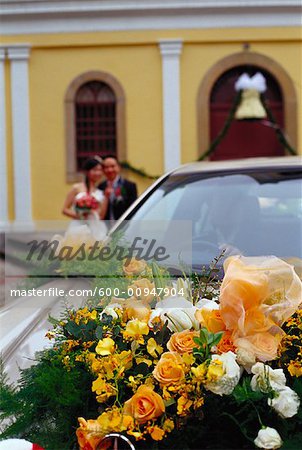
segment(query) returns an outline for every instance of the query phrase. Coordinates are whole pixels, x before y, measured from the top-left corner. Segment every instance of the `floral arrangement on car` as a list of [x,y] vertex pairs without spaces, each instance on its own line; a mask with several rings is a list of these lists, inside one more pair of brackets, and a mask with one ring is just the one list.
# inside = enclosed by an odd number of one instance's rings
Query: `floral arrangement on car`
[[[54,341],[52,349],[44,353],[36,366],[26,371],[19,391],[4,389],[7,402],[14,400],[16,409],[29,405],[26,416],[24,410],[18,413],[8,432],[24,429],[23,436],[29,435],[47,449],[62,448],[96,450],[108,448],[104,438],[112,432],[128,438],[136,449],[224,449],[257,447],[267,449],[298,448],[302,440],[302,412],[299,398],[302,393],[302,352],[301,343],[302,317],[301,302],[302,284],[292,266],[273,256],[255,258],[231,256],[224,263],[225,275],[218,289],[209,282],[210,278],[193,276],[192,280],[180,278],[176,281],[170,280],[157,264],[134,259],[123,266],[124,276],[128,281],[127,294],[123,298],[115,296],[116,291],[106,292],[98,304],[67,311],[47,335]],[[48,432],[48,438],[41,439],[43,429]],[[56,435],[50,443],[50,432]]]
[[94,196],[87,192],[88,193],[84,193],[76,199],[75,204],[75,210],[78,215],[82,218],[84,218],[88,216],[91,212],[97,210],[99,206],[99,203]]

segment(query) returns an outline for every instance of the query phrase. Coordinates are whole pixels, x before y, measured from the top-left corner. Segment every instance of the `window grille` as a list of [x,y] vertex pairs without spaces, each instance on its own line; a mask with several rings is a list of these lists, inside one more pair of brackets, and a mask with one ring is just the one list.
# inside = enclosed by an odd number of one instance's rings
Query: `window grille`
[[76,93],[75,106],[76,149],[78,171],[82,168],[83,163],[86,159],[95,155],[103,156],[117,153],[116,124],[116,98],[114,93],[110,86],[103,82],[99,81],[89,81],[81,86]]

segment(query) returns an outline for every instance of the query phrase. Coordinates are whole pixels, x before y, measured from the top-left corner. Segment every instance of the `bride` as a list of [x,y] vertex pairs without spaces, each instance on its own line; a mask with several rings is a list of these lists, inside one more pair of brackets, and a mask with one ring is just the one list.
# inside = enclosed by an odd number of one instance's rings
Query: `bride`
[[[106,214],[108,206],[108,200],[100,189],[96,187],[98,185],[103,174],[101,158],[96,157],[88,159],[84,164],[83,168],[85,175],[84,181],[74,185],[71,190],[67,195],[63,206],[62,213],[68,217],[73,218],[65,234],[81,237],[89,237],[95,240],[102,240],[106,236],[107,228],[103,220]],[[81,198],[82,202],[88,199],[95,203],[91,209],[81,209]]]

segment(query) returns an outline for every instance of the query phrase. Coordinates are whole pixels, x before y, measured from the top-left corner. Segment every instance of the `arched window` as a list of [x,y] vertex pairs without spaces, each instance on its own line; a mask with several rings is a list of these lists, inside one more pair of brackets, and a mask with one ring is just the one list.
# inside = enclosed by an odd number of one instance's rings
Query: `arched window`
[[[263,74],[266,80],[267,89],[264,94],[267,103],[279,127],[283,129],[284,125],[283,102],[280,86],[273,76],[267,71],[256,66],[250,65],[238,66],[228,70],[221,75],[213,86],[210,97],[210,137],[211,143],[216,138],[223,127],[228,117],[236,95],[235,83],[242,73],[247,73],[250,77],[259,72]],[[233,120],[226,135],[221,141],[209,159],[215,160],[267,156],[284,156],[285,150],[278,140],[275,130],[268,120],[244,121]]]
[[[207,71],[200,85],[197,98],[198,155],[200,155],[207,151],[214,136],[226,116],[226,111],[231,103],[231,96],[235,94],[234,83],[242,72],[248,72],[252,75],[259,70],[267,79],[268,89],[265,94],[278,123],[283,129],[292,147],[297,147],[297,98],[293,81],[282,66],[272,59],[264,55],[248,51],[242,51],[228,56],[220,60]],[[243,131],[240,138],[245,139],[244,145],[232,138],[232,145],[236,155],[223,155],[215,150],[217,159],[232,157],[245,157],[244,149],[251,151],[247,146],[253,143]],[[277,138],[272,129],[262,123],[263,132],[269,132],[270,136],[275,145],[279,145]],[[226,144],[230,138],[231,127],[227,135],[223,140]],[[274,154],[280,154],[280,147],[275,147]],[[260,135],[257,146],[259,151]],[[260,155],[253,150],[253,155]]]
[[81,169],[83,162],[88,158],[96,154],[103,157],[107,154],[116,154],[117,150],[116,145],[117,141],[116,134],[116,99],[113,90],[105,83],[98,81],[90,81],[81,86],[77,92],[75,101],[76,115],[76,140],[77,168]]
[[126,160],[125,113],[125,97],[124,92],[120,84],[112,75],[103,72],[93,71],[82,74],[69,85],[65,97],[66,139],[66,154],[67,182],[74,182],[79,180],[81,175],[80,173],[83,163],[86,159],[95,155],[104,156],[107,154],[115,154],[119,160]]

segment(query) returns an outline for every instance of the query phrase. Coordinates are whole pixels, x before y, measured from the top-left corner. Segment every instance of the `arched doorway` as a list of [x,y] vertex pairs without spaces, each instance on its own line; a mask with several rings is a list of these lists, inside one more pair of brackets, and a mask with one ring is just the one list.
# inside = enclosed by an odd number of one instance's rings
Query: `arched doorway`
[[220,60],[210,68],[203,78],[198,91],[197,100],[197,123],[198,145],[198,155],[200,156],[208,150],[211,142],[211,119],[211,111],[210,107],[211,101],[211,96],[217,81],[221,79],[227,72],[239,67],[244,67],[244,72],[249,67],[255,67],[264,74],[269,74],[280,89],[283,106],[283,130],[292,147],[297,147],[297,98],[295,88],[292,80],[283,67],[274,60],[264,55],[253,52],[244,51],[238,53],[232,54]]
[[[236,93],[234,86],[241,74],[246,73],[251,76],[258,72],[262,73],[266,79],[267,89],[264,94],[267,103],[279,127],[284,129],[284,113],[282,93],[279,85],[277,81],[268,71],[253,65],[241,65],[228,70],[221,75],[213,86],[210,97],[210,138],[211,142],[216,138],[223,127],[229,115]],[[278,140],[273,125],[266,119],[261,120],[233,120],[226,135],[218,145],[213,153],[208,158],[212,160],[221,160],[251,157],[270,156],[284,156],[285,150]]]

